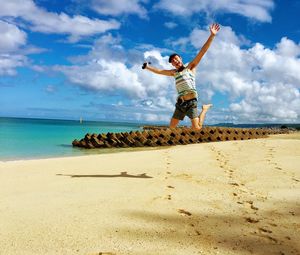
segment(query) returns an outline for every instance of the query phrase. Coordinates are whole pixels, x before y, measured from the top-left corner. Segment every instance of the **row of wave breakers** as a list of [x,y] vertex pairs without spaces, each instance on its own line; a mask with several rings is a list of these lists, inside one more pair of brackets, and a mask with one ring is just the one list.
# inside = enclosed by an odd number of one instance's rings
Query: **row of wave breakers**
[[182,145],[207,142],[238,140],[246,140],[251,139],[264,138],[272,134],[281,134],[290,132],[284,129],[273,129],[251,128],[239,128],[217,127],[204,127],[199,132],[186,127],[173,128],[150,126],[146,126],[143,131],[137,131],[114,133],[86,134],[84,138],[80,140],[74,140],[72,143],[73,146],[91,149],[94,148],[116,148],[139,147],[154,147],[161,146]]

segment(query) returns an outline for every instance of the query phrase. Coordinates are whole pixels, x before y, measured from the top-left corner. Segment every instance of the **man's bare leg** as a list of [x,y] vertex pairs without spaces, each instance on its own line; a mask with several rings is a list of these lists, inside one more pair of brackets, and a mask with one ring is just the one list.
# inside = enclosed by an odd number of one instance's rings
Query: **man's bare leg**
[[199,118],[197,117],[192,119],[191,118],[192,129],[196,131],[202,130],[201,129],[201,127],[199,125]]
[[173,118],[171,118],[170,124],[169,127],[172,128],[178,127],[177,126],[180,121],[180,120]]
[[199,116],[199,125],[200,129],[202,128],[206,114],[206,112],[214,105],[210,104],[207,104],[202,106],[202,110]]

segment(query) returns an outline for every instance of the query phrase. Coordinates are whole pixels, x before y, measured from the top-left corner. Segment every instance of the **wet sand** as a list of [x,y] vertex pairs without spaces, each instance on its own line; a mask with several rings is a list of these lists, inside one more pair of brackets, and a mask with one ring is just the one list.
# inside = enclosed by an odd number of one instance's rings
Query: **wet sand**
[[0,254],[89,254],[134,254],[160,254],[165,255],[188,254],[255,254],[259,255],[278,254],[300,254],[300,133],[284,135],[275,135],[265,139],[221,142],[170,147],[158,150],[126,152],[78,157],[8,162],[0,162]]

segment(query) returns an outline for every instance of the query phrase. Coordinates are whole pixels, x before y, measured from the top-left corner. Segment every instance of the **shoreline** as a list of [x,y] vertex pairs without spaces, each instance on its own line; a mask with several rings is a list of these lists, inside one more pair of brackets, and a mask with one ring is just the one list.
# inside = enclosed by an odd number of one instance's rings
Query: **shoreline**
[[0,231],[0,250],[4,255],[17,254],[75,254],[94,255],[98,254],[115,255],[144,255],[161,254],[165,255],[184,254],[189,255],[198,254],[213,255],[218,254],[233,255],[295,254],[300,252],[299,238],[297,232],[300,226],[300,169],[300,132],[292,134],[275,135],[268,138],[238,141],[215,142],[165,147],[157,149],[119,153],[96,154],[85,156],[18,161],[0,162],[0,225],[4,231]]
[[[87,152],[86,154],[69,155],[60,156],[62,157],[56,156],[47,156],[40,158],[22,158],[10,160],[6,160],[0,159],[0,163],[16,162],[39,161],[53,159],[60,159],[79,158],[84,157],[97,156],[109,154],[125,153],[129,153],[139,151],[148,151],[159,150],[171,147],[173,146],[164,146],[162,147],[143,147],[123,148],[103,148],[101,149],[97,148],[93,149],[87,149],[81,148],[81,150],[83,150]],[[95,152],[91,151],[95,149]]]
[[[52,155],[38,157],[28,158],[5,159],[0,159],[0,163],[12,162],[27,161],[38,160],[57,159],[70,158],[83,157],[96,155],[111,154],[119,153],[123,152],[146,151],[159,150],[175,146],[187,146],[185,145],[171,145],[169,146],[145,147],[141,147],[121,148],[97,148],[91,149],[79,148],[75,147],[74,149],[84,151],[85,153],[73,155],[69,155],[57,156],[58,155],[50,156]],[[283,137],[287,134],[273,134],[266,138],[256,138],[251,140],[264,139],[270,139],[270,137],[277,137],[275,136],[282,137]],[[293,139],[290,137],[299,136],[296,134],[300,134],[300,131],[298,131],[288,134],[289,138],[289,139]],[[229,142],[227,141],[218,141],[221,142]],[[208,144],[212,142],[204,142]],[[197,144],[201,144],[199,143],[194,143]],[[69,146],[72,147],[72,145]]]

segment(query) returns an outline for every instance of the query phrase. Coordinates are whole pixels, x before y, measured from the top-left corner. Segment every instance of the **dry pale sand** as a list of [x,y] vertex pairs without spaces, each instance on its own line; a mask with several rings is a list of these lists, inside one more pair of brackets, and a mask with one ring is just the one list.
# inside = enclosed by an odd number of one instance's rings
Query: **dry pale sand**
[[68,158],[10,162],[0,162],[0,254],[6,255],[13,254],[108,254],[160,254],[165,255],[188,254],[256,254],[260,255],[277,254],[300,254],[300,133],[285,135],[278,135],[265,139],[211,143],[170,147],[158,150],[129,152]]

